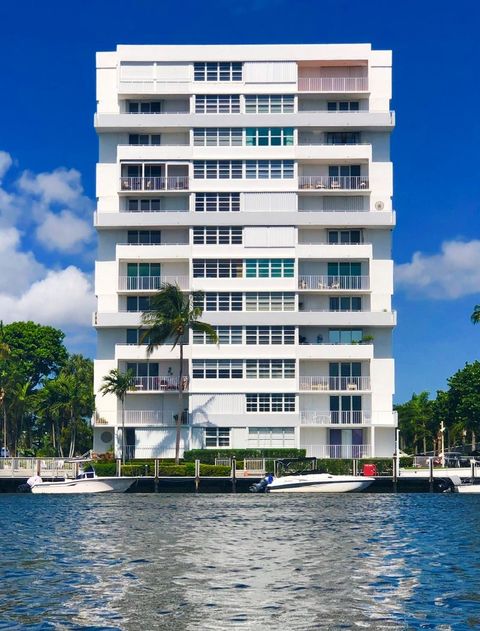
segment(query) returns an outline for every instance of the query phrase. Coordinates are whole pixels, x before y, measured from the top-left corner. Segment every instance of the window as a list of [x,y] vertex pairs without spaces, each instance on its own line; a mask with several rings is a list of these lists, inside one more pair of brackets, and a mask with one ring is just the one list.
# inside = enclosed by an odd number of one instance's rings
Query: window
[[294,311],[295,307],[295,294],[292,292],[246,292],[245,307],[245,311]]
[[287,344],[290,345],[295,343],[295,327],[291,326],[246,326],[246,345],[283,345]]
[[194,62],[194,81],[212,81],[216,82],[221,81],[242,81],[242,62]]
[[193,259],[193,278],[239,278],[243,276],[243,261],[240,259]]
[[275,427],[271,428],[267,427],[248,427],[248,448],[295,448],[295,433],[293,427]]
[[194,128],[194,146],[241,146],[243,143],[243,132],[242,128]]
[[161,211],[161,199],[153,199],[148,198],[144,199],[127,199],[127,210],[130,212],[154,212]]
[[366,177],[361,178],[361,170],[360,165],[334,165],[329,167],[329,171],[328,174],[331,179],[330,185],[332,188],[351,189],[367,188],[368,181]]
[[329,276],[361,276],[361,262],[328,262],[328,268],[327,266]]
[[362,235],[362,230],[328,230],[328,244],[359,244],[363,242]]
[[245,95],[245,109],[246,113],[292,113],[294,110],[294,95]]
[[195,212],[238,212],[240,209],[240,193],[195,193]]
[[295,378],[295,359],[273,359],[251,360],[245,360],[246,372],[246,378],[253,379],[291,379]]
[[239,95],[195,95],[195,113],[216,113],[214,114],[222,113],[226,113],[228,114],[240,112],[240,99]]
[[133,373],[134,377],[158,377],[158,364],[151,362],[137,362],[133,363],[127,363],[127,371],[129,370]]
[[327,107],[328,111],[359,111],[359,101],[336,101],[334,102],[328,102]]
[[295,394],[286,394],[282,393],[268,394],[252,394],[248,393],[246,396],[246,412],[256,413],[295,412]]
[[363,335],[363,331],[360,329],[329,329],[329,344],[347,344],[358,343],[362,341]]
[[161,138],[160,134],[129,134],[129,145],[160,145]]
[[160,263],[127,263],[127,283],[125,288],[129,290],[156,290],[160,289],[161,283],[160,270],[161,268]]
[[246,259],[246,278],[252,278],[256,277],[261,278],[293,278],[294,274],[294,259]]
[[359,296],[343,296],[341,297],[330,297],[329,302],[329,311],[362,311],[362,298]]
[[339,145],[360,144],[360,132],[326,132],[326,145]]
[[241,179],[243,174],[243,163],[239,160],[203,160],[199,161],[194,161],[194,179]]
[[205,311],[242,311],[242,293],[238,292],[206,292],[204,293],[194,294],[194,306],[200,307]]
[[162,103],[159,101],[143,101],[137,102],[129,101],[128,104],[128,113],[139,113],[144,114],[157,113],[161,113],[162,109]]
[[293,145],[293,128],[273,128],[266,127],[262,128],[246,128],[246,146],[282,146]]
[[145,345],[149,342],[148,338],[148,334],[143,338],[144,334],[147,333],[147,329],[140,329],[137,328],[133,329],[126,329],[126,345],[135,345],[140,344]]
[[242,244],[242,227],[193,227],[193,243],[203,245]]
[[246,179],[290,179],[294,177],[294,164],[293,160],[246,160]]
[[[242,326],[219,326],[213,327],[216,331],[218,336],[219,344],[242,344]],[[193,344],[198,344],[203,345],[210,344],[214,344],[210,337],[203,332],[199,331],[193,331]]]
[[239,379],[243,378],[243,360],[201,360],[194,359],[192,362],[192,377],[199,379]]
[[205,448],[211,448],[230,447],[230,428],[218,427],[220,428],[205,428]]
[[350,396],[346,396],[330,396],[329,400],[330,412],[330,418],[332,423],[362,423],[362,397],[357,395]]
[[150,296],[127,296],[127,312],[139,312],[148,311],[150,307]]
[[128,230],[128,244],[148,244],[146,245],[161,244],[161,231],[137,230]]

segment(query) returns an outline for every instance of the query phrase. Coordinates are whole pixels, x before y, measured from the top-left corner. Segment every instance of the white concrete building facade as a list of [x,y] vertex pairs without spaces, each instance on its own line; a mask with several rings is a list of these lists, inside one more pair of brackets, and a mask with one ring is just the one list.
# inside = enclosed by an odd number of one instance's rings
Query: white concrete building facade
[[[111,368],[134,371],[138,387],[126,396],[125,437],[130,457],[173,457],[179,386],[185,390],[181,448],[302,447],[308,455],[324,458],[392,457],[396,422],[392,406],[394,370],[391,339],[396,317],[392,309],[393,275],[391,236],[395,221],[389,139],[395,122],[391,107],[391,51],[374,51],[368,44],[349,45],[125,46],[97,55],[97,110],[94,123],[99,136],[96,226],[99,242],[94,281],[99,304],[93,318],[99,339],[95,368],[95,391]],[[142,311],[148,309],[149,297],[165,282],[177,283],[184,291],[202,290],[203,319],[218,328],[219,346],[193,334],[185,347],[184,382],[178,383],[179,355],[168,346],[159,347],[147,358],[145,345],[138,344]],[[121,413],[116,397],[97,394],[93,449],[100,453],[121,447]]]

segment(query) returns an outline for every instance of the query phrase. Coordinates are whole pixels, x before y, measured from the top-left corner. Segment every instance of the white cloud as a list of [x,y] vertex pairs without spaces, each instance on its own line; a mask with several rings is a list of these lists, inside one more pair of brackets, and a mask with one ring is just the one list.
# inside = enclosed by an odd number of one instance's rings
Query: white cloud
[[67,328],[78,326],[89,326],[91,322],[91,315],[95,307],[95,300],[91,283],[87,275],[76,267],[70,266],[63,270],[48,272],[45,278],[33,283],[22,295],[16,297],[0,292],[0,319],[7,323],[19,320],[33,320],[38,323]]
[[440,253],[430,255],[419,252],[414,253],[411,262],[397,265],[395,270],[397,286],[418,298],[426,298],[453,300],[471,294],[476,294],[480,292],[480,240],[463,241],[453,240],[442,243]]
[[8,170],[12,164],[13,162],[12,158],[10,154],[4,151],[0,151],[0,181]]
[[5,291],[14,296],[19,295],[29,287],[31,283],[37,280],[45,275],[45,269],[43,265],[37,261],[32,252],[27,251],[23,252],[20,250],[21,236],[18,230],[14,227],[8,227],[10,228],[0,229],[0,293]]
[[35,175],[29,171],[25,171],[18,180],[18,186],[21,191],[28,193],[39,198],[47,204],[53,203],[68,204],[74,203],[82,196],[83,190],[81,183],[81,175],[77,170],[73,169],[58,168],[51,172],[40,173]]
[[50,212],[46,214],[42,223],[36,228],[36,236],[39,242],[49,250],[57,250],[72,253],[79,250],[80,247],[90,241],[93,235],[93,230],[89,223],[77,217],[70,210],[63,210],[57,214]]

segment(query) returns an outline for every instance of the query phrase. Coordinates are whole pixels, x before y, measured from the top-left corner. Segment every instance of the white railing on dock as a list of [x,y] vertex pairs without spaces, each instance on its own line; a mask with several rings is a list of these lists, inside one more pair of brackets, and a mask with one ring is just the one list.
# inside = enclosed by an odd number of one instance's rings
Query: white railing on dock
[[74,477],[76,463],[67,460],[63,458],[45,458],[23,457],[10,457],[6,458],[0,458],[0,477],[11,477],[18,478],[29,477],[37,473],[42,477]]
[[300,275],[298,279],[298,288],[301,290],[369,290],[369,276],[364,275],[344,276],[318,275]]
[[306,449],[306,457],[316,457],[322,459],[326,459],[330,458],[337,459],[346,459],[371,457],[371,445],[302,445],[301,448]]
[[337,377],[321,376],[300,376],[299,381],[300,390],[313,391],[319,390],[324,391],[347,391],[370,390],[370,377],[366,376]]

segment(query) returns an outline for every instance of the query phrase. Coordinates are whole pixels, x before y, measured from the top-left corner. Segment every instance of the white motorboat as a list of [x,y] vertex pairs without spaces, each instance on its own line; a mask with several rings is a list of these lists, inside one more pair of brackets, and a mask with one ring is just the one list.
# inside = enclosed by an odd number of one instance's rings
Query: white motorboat
[[317,474],[313,473],[312,474],[292,475],[277,477],[267,484],[265,490],[269,492],[304,493],[335,493],[358,492],[364,490],[374,482],[375,478],[373,477],[342,475],[333,475],[326,473]]
[[41,481],[37,482],[31,486],[31,492],[35,494],[79,494],[102,493],[112,492],[117,493],[121,493],[127,491],[138,478],[126,477],[83,477],[75,479],[67,479],[63,481],[51,482]]

